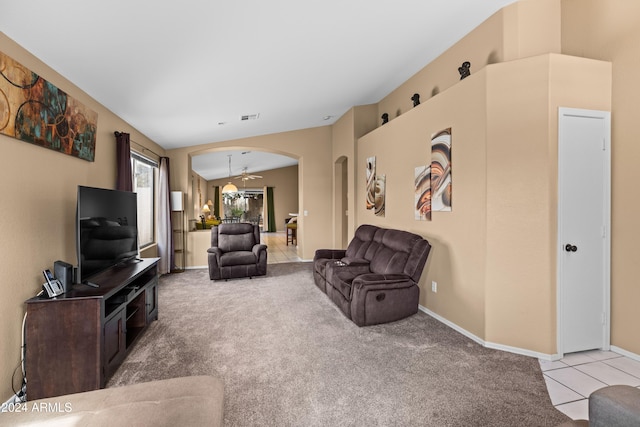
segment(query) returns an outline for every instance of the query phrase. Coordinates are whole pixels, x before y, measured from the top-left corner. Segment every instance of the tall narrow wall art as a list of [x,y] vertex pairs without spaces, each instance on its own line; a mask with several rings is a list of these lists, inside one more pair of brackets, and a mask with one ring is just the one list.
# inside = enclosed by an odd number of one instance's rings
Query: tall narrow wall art
[[414,197],[415,219],[418,220],[431,220],[431,178],[430,165],[425,166],[419,166],[414,169]]
[[374,212],[376,216],[383,217],[385,216],[386,194],[386,175],[377,175],[375,181],[374,204]]
[[98,115],[60,89],[0,51],[0,133],[31,143],[89,161],[94,161]]
[[375,205],[376,176],[376,157],[374,156],[366,159],[366,186],[365,190],[366,196],[366,209],[369,210],[373,209]]
[[431,211],[452,211],[452,176],[451,145],[452,141],[451,134],[451,128],[448,128],[432,135],[431,142]]

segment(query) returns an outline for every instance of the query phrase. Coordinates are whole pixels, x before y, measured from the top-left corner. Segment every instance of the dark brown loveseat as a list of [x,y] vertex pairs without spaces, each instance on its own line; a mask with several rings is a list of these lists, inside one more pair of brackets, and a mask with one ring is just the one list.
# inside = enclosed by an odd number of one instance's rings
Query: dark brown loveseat
[[209,275],[211,280],[226,279],[266,275],[267,269],[267,246],[261,243],[259,225],[247,223],[229,223],[211,227],[211,246],[208,250],[208,259]]
[[431,248],[429,242],[418,235],[401,230],[387,229],[371,225],[362,225],[356,231],[353,239],[346,250],[328,249],[317,250],[314,259],[314,282],[343,312],[346,316],[359,326],[363,326],[396,321],[414,314],[418,311],[419,295],[418,283]]

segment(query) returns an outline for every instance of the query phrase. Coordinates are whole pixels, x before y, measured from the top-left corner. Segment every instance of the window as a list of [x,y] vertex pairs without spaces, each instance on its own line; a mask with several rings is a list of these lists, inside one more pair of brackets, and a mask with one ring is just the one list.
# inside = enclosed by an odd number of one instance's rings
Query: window
[[139,243],[141,248],[149,245],[155,243],[155,192],[156,174],[158,166],[157,162],[132,151],[131,157],[133,176],[133,191],[137,193],[137,206]]
[[239,217],[242,221],[259,223],[263,216],[263,189],[244,189],[234,193],[223,194],[223,212],[222,214],[224,218],[235,217]]

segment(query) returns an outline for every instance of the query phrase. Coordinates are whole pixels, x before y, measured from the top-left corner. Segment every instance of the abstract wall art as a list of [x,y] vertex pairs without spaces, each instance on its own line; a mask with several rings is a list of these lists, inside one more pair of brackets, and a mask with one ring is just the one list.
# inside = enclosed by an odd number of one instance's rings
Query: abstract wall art
[[366,209],[369,210],[373,209],[375,205],[376,164],[376,157],[370,157],[366,159],[366,186],[365,190],[366,196]]
[[377,175],[375,181],[374,212],[376,216],[385,217],[386,181],[386,175]]
[[414,198],[415,220],[431,220],[431,178],[430,165],[425,166],[420,166],[415,168],[414,173]]
[[0,51],[0,133],[34,144],[89,161],[94,161],[98,115],[60,89]]
[[452,179],[451,146],[452,139],[451,136],[451,127],[431,135],[431,211],[452,211]]

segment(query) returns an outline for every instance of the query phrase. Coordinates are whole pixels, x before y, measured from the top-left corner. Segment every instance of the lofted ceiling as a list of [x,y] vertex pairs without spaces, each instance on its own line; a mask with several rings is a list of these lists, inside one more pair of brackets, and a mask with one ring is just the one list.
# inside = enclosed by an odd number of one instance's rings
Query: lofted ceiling
[[243,1],[195,0],[120,0],[98,1],[76,0],[0,0],[0,30],[139,131],[166,149],[210,143],[331,124],[353,106],[376,103],[494,13],[515,0],[347,0],[302,1],[298,0]]
[[260,172],[289,166],[298,165],[297,159],[281,155],[252,150],[229,150],[195,156],[192,159],[192,169],[205,179],[210,180],[229,177],[229,154],[231,157],[231,181],[240,187],[243,186],[242,180],[234,177],[241,176],[243,169],[249,174],[259,174]]

